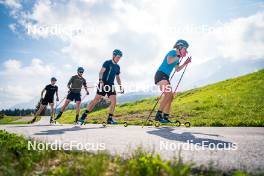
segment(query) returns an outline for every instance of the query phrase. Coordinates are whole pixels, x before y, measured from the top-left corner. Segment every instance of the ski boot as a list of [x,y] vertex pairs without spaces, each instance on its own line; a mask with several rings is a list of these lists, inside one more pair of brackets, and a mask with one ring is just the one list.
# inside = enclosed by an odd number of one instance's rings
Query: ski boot
[[87,116],[87,112],[84,112],[81,117],[78,121],[77,123],[80,125],[84,125],[85,124],[85,120]]
[[55,119],[52,118],[51,120],[51,124],[56,124],[58,119],[62,116],[63,112],[59,112]]
[[75,119],[74,124],[78,124],[78,122],[79,116],[76,116]]
[[50,118],[50,122],[49,120],[50,124],[56,124],[56,122],[52,116]]
[[111,125],[119,124],[115,121],[114,121],[112,117],[108,117],[107,122],[107,124],[113,124]]
[[161,125],[159,124],[168,123],[168,121],[164,119],[163,118],[161,112],[158,111],[156,114],[155,119],[156,122],[154,123],[155,127],[159,127]]
[[36,121],[37,117],[36,116],[28,123],[30,124],[34,123]]
[[[166,121],[165,123],[172,123],[172,121],[169,120],[169,114],[163,114],[163,120]],[[164,123],[164,122],[163,122]]]

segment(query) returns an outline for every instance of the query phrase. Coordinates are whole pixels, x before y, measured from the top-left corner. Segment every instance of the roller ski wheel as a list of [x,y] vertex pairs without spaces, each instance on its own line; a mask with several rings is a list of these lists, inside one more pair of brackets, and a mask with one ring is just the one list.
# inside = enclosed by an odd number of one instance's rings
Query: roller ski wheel
[[155,127],[160,127],[161,123],[162,122],[156,121],[154,124]]
[[177,120],[174,122],[176,127],[180,127],[181,126],[181,122],[178,120]]
[[149,126],[150,124],[152,126],[154,122],[152,121],[154,120],[149,120],[148,124],[149,122]]
[[147,126],[152,126],[153,125],[153,121],[151,120],[150,120],[146,122],[144,120],[141,125],[142,127]]
[[191,123],[190,122],[186,122],[185,121],[184,126],[187,128],[191,127]]
[[127,121],[126,123],[125,121],[123,125],[125,126],[123,127],[125,127],[129,126],[128,125]]

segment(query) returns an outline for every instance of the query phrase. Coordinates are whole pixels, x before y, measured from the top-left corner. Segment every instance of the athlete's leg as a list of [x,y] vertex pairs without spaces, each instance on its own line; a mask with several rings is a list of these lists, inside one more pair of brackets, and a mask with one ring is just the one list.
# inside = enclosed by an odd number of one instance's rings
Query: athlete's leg
[[110,95],[109,98],[111,103],[109,108],[109,112],[107,122],[109,124],[114,124],[118,123],[114,121],[113,118],[113,114],[115,110],[116,104],[116,95],[114,94],[115,95]]
[[167,105],[167,103],[169,108],[173,97],[172,89],[168,81],[167,80],[163,80],[159,82],[158,85],[160,86],[160,90],[165,93],[163,93],[164,97],[161,99],[160,104],[159,111],[163,112],[166,111],[167,113],[168,107],[167,109],[165,108]]
[[80,121],[84,121],[87,116],[88,113],[92,111],[95,105],[101,100],[102,96],[97,94],[96,94],[95,98],[87,105],[85,112],[84,111],[81,117]]
[[46,106],[47,105],[40,104],[40,106],[38,110],[35,114],[35,117],[39,116]]
[[116,95],[110,95],[109,98],[111,103],[109,109],[109,114],[113,114],[115,110],[116,104]]
[[169,94],[171,95],[168,95],[169,99],[168,97],[167,103],[163,109],[163,113],[165,114],[169,114],[170,113],[171,105],[173,99],[173,95]]
[[75,122],[77,122],[79,118],[80,108],[81,101],[76,101],[76,115]]
[[59,119],[62,115],[64,111],[71,101],[72,100],[67,99],[66,100],[60,111],[56,117],[55,120]]
[[40,106],[38,110],[35,114],[33,119],[32,119],[30,123],[34,123],[36,121],[37,117],[38,116],[39,116],[46,106],[47,105],[40,104]]
[[49,105],[51,109],[51,117],[54,117],[55,111],[54,107],[54,103],[49,103]]
[[88,104],[86,109],[90,112],[91,112],[96,104],[101,100],[102,96],[97,94],[96,94],[95,98]]
[[66,99],[65,103],[62,105],[64,106],[62,106],[60,111],[63,112],[64,112],[64,111],[71,101],[72,100]]
[[159,85],[161,92],[163,92],[163,96],[160,100],[160,105],[159,109],[156,114],[155,119],[155,120],[163,122],[166,122],[163,119],[162,114],[164,111],[164,109],[166,112],[166,109],[165,109],[167,104],[170,100],[170,95],[171,97],[172,92],[170,84],[168,80],[162,80],[158,82],[157,85]]

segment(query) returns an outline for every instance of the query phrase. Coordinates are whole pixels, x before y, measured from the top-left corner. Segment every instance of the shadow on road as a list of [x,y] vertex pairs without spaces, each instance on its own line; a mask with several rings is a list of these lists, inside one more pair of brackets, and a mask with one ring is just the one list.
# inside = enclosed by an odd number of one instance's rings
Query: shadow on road
[[74,126],[76,127],[67,128],[63,128],[57,129],[47,130],[36,133],[33,135],[55,135],[62,134],[69,131],[78,131],[92,129],[99,129],[104,127],[100,127],[84,128],[78,127]]
[[207,137],[203,138],[194,136],[196,134],[204,135],[208,136],[219,137],[216,135],[207,134],[203,133],[187,132],[180,133],[176,131],[175,130],[174,132],[175,128],[167,127],[164,127],[160,128],[156,129],[158,130],[148,131],[146,132],[153,135],[156,135],[166,139],[176,141],[194,144],[205,147],[209,147],[209,145],[217,145],[220,149],[228,147],[229,148],[233,146],[233,143],[231,142],[220,140],[215,139],[211,139]]

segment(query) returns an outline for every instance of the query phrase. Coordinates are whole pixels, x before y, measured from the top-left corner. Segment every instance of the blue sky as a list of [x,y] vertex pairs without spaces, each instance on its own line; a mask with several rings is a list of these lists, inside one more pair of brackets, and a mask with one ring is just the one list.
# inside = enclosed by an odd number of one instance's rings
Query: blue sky
[[[209,0],[183,1],[169,0],[165,2],[158,0],[140,0],[136,1],[118,0],[109,1],[103,0],[81,0],[77,1],[69,0],[49,1],[40,0],[36,1],[0,0],[0,64],[0,109],[7,108],[19,103],[30,101],[38,97],[42,88],[48,83],[51,76],[57,77],[62,98],[66,91],[66,84],[70,76],[75,74],[77,66],[82,66],[86,68],[85,77],[91,85],[98,80],[98,72],[104,60],[111,58],[112,49],[119,48],[124,51],[124,57],[120,63],[123,83],[142,86],[146,84],[153,85],[153,76],[164,56],[171,48],[177,39],[183,38],[189,41],[190,45],[189,54],[194,58],[181,89],[184,90],[255,71],[264,67],[264,1],[243,0],[223,1]],[[29,33],[29,26],[42,27],[49,30],[59,26],[62,30],[66,29],[71,34],[59,33]]]

